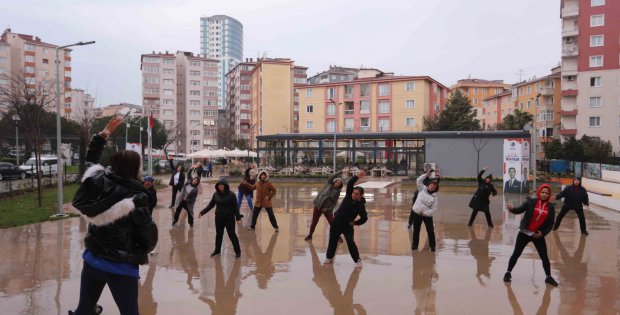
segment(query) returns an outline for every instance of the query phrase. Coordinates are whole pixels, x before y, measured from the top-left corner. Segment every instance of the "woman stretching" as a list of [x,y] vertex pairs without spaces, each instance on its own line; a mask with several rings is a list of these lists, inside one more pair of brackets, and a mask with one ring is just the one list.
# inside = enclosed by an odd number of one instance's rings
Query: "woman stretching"
[[182,209],[186,209],[188,216],[187,216],[190,227],[193,227],[194,220],[193,211],[194,205],[196,201],[198,193],[198,186],[200,182],[200,178],[196,177],[191,179],[191,182],[186,183],[180,193],[177,197],[175,204],[176,208],[173,221],[172,226],[175,226],[179,219],[180,214]]
[[226,180],[222,179],[215,184],[216,191],[214,192],[210,202],[200,213],[199,217],[201,217],[210,211],[212,208],[216,207],[215,213],[216,235],[216,241],[215,248],[211,256],[212,257],[221,255],[220,254],[224,230],[225,228],[235,251],[235,257],[236,259],[240,258],[241,252],[238,238],[235,232],[235,221],[240,221],[241,217],[237,205],[235,195],[230,189],[229,185]]
[[[361,171],[356,175],[351,177],[347,183],[346,194],[335,215],[330,227],[329,241],[326,256],[325,264],[331,264],[335,255],[339,238],[343,233],[351,256],[356,264],[356,268],[361,268],[362,264],[357,246],[354,241],[354,226],[364,224],[368,219],[365,207],[364,190],[361,186],[354,186],[357,181],[365,176],[365,172]],[[359,216],[358,220],[355,219]]]
[[527,200],[520,206],[516,208],[511,205],[507,205],[507,209],[511,212],[517,214],[525,213],[522,218],[513,253],[509,260],[508,269],[503,278],[504,282],[511,282],[511,272],[524,249],[530,241],[533,243],[542,261],[546,277],[545,282],[553,286],[559,285],[551,275],[551,270],[550,263],[547,252],[547,246],[544,237],[551,231],[554,221],[554,205],[549,202],[551,191],[550,185],[544,184],[537,189],[537,198]]
[[[244,196],[246,200],[249,208],[248,215],[248,221],[247,226],[249,227],[251,224],[253,208],[253,204],[252,200],[253,196],[253,191],[245,186],[242,182],[238,185],[237,204],[240,211]],[[255,177],[256,176],[251,174],[253,167],[248,167],[245,171],[243,181],[253,186],[256,182]]]
[[261,171],[258,175],[258,182],[255,184],[251,184],[244,181],[242,183],[244,186],[252,190],[256,190],[256,196],[253,213],[252,214],[252,221],[249,230],[251,231],[255,230],[255,226],[262,207],[266,209],[270,222],[276,233],[279,231],[276,218],[273,212],[272,199],[276,195],[276,190],[272,183],[268,179],[268,173],[265,171]]
[[497,192],[492,183],[492,175],[490,174],[483,179],[482,178],[482,174],[488,169],[485,167],[477,174],[478,188],[471,200],[468,207],[472,208],[472,213],[469,221],[468,226],[472,226],[473,223],[478,212],[480,211],[484,212],[489,227],[494,227],[491,218],[489,204],[490,206],[490,196],[496,196]]
[[427,186],[424,185],[424,180],[434,171],[430,168],[428,171],[417,178],[416,182],[417,188],[419,192],[416,200],[412,208],[413,216],[413,237],[411,249],[415,251],[418,249],[421,226],[423,221],[428,235],[430,250],[434,253],[436,246],[432,214],[436,211],[438,202],[436,194],[439,188],[439,182],[433,178]]

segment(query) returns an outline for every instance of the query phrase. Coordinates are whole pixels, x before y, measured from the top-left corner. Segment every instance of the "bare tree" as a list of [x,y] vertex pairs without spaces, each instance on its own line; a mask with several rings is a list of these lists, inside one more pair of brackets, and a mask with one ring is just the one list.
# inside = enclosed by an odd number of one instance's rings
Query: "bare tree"
[[0,86],[0,101],[5,104],[6,108],[18,115],[22,122],[20,126],[27,138],[31,141],[33,151],[35,155],[37,179],[38,205],[42,207],[42,200],[41,155],[43,140],[42,138],[43,120],[46,108],[50,108],[54,103],[55,99],[54,86],[54,82],[47,80],[38,80],[31,74],[23,73],[13,73],[9,75],[4,74],[2,77],[6,83],[4,86]]
[[[176,125],[176,126],[168,128],[167,126],[164,126],[165,131],[166,135],[166,142],[163,148],[163,150],[165,154],[165,158],[168,159],[167,152],[167,147],[171,144],[175,143],[179,137],[179,133],[177,131],[180,126],[180,123]],[[176,153],[179,153],[178,144],[175,145]]]
[[489,142],[489,139],[485,138],[472,138],[472,140],[473,146],[477,153],[477,168],[476,173],[480,172],[479,171],[480,154],[481,152]]
[[80,156],[79,173],[82,174],[85,170],[85,162],[86,152],[92,133],[93,126],[96,119],[93,108],[89,108],[86,100],[84,108],[80,108],[74,115],[74,122],[78,124],[79,138],[79,158]]

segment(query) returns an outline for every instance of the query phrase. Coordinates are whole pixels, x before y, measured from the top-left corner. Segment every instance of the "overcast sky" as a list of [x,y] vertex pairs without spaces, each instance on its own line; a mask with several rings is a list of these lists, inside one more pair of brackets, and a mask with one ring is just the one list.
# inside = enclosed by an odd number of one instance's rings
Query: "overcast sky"
[[244,25],[244,57],[256,57],[265,53],[270,57],[288,57],[309,68],[309,76],[324,70],[330,65],[374,67],[401,75],[428,75],[448,86],[467,76],[488,79],[501,79],[511,84],[519,79],[519,68],[525,72],[522,78],[545,75],[560,62],[561,44],[560,0],[525,0],[517,1],[495,0],[363,0],[318,0],[308,1],[286,0],[74,0],[51,1],[39,0],[3,1],[0,13],[0,27],[10,26],[13,32],[39,36],[46,42],[63,45],[80,41],[96,40],[96,45],[75,48],[72,61],[73,87],[85,89],[97,98],[97,105],[103,106],[120,102],[141,103],[140,54],[154,51],[186,51],[199,52],[200,17],[221,14],[232,16]]

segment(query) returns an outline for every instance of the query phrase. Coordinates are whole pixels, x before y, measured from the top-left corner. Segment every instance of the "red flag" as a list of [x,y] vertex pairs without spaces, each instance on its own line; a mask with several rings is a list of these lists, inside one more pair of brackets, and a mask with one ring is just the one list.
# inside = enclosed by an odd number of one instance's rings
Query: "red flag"
[[149,128],[152,128],[150,129],[154,128],[154,120],[152,112],[149,117]]

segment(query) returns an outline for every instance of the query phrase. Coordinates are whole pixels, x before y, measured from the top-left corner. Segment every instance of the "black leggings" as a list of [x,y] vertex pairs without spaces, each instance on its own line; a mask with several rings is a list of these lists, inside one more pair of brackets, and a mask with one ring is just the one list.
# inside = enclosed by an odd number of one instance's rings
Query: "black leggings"
[[332,259],[335,255],[336,250],[339,239],[341,234],[343,234],[345,238],[350,254],[354,262],[359,262],[360,258],[359,252],[355,242],[354,241],[354,230],[353,226],[343,227],[331,224],[330,230],[328,246],[326,256],[328,259]]
[[[586,230],[586,225],[584,213],[583,208],[578,208],[580,209],[574,209],[578,217],[581,232],[585,232]],[[564,216],[571,210],[567,207],[563,206],[555,221],[554,229],[558,229]]]
[[[273,208],[269,207],[270,208],[265,208],[269,218],[269,220],[273,228],[278,229],[278,226],[275,215],[274,216]],[[252,219],[251,228],[254,229],[256,225],[258,217],[260,213],[260,211],[264,208],[260,207],[254,207],[254,210],[252,214]]]
[[222,218],[218,218],[217,215],[215,219],[216,227],[216,242],[214,252],[216,253],[220,253],[223,240],[224,230],[225,229],[232,244],[236,255],[238,256],[241,253],[239,241],[235,231],[235,219],[226,217]]
[[489,209],[488,205],[485,207],[483,206],[479,208],[475,209],[472,210],[472,212],[468,225],[472,225],[475,219],[477,214],[479,211],[484,213],[485,215],[488,226],[493,226],[493,224],[490,213],[490,209]]
[[414,228],[413,232],[412,249],[417,251],[419,243],[419,238],[421,227],[423,221],[427,231],[429,243],[429,247],[433,250],[435,249],[436,245],[434,229],[433,218],[419,215],[413,211],[412,218],[413,216],[413,228]]
[[193,208],[191,211],[186,201],[181,201],[175,212],[173,221],[173,225],[177,223],[179,219],[182,209],[186,209],[187,213],[187,217],[189,225],[193,227],[194,220],[193,215]]
[[99,270],[88,265],[88,263],[84,262],[81,278],[79,303],[74,315],[92,315],[96,305],[105,286],[107,284],[118,307],[121,315],[138,315],[138,279],[128,276],[114,274]]
[[512,255],[509,260],[508,271],[511,272],[516,264],[518,259],[529,242],[533,243],[542,261],[543,266],[546,276],[551,276],[551,270],[550,263],[547,252],[547,247],[546,242],[544,237],[536,238],[527,235],[519,231],[516,241],[514,251]]

